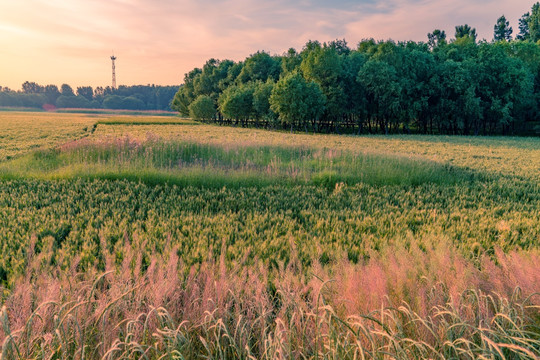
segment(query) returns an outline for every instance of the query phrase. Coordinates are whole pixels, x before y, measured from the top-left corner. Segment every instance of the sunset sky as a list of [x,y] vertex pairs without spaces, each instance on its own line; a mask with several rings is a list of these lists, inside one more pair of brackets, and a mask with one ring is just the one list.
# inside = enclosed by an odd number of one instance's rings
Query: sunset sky
[[446,30],[448,36],[453,38],[454,26],[467,23],[477,29],[479,39],[493,39],[493,26],[500,15],[504,14],[510,22],[516,36],[518,32],[518,19],[531,8],[533,0],[459,0],[451,1],[429,0],[336,0],[332,1],[316,0],[291,1],[277,0],[69,0],[0,0],[0,85],[19,90],[24,81],[35,81],[43,85],[68,83],[74,87],[83,85],[106,86],[111,84],[111,62],[109,58],[113,51],[117,58],[117,83],[126,85],[143,84],[175,85],[181,83],[185,73],[195,67],[201,67],[208,58],[241,60],[258,50],[265,50],[273,54],[281,54],[291,47],[300,50],[308,39],[323,41],[345,38],[352,48],[363,38],[425,41],[427,33],[436,28]]

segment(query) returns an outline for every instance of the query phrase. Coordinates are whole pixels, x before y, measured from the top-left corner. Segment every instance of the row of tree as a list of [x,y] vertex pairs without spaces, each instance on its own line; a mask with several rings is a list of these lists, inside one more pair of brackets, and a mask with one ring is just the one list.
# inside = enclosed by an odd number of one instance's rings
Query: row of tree
[[493,42],[477,41],[475,29],[467,25],[457,26],[454,39],[448,41],[444,31],[436,30],[429,34],[427,42],[402,42],[365,40],[360,42],[356,49],[351,49],[343,39],[321,44],[317,41],[309,41],[299,53],[293,48],[281,56],[272,56],[265,52],[257,52],[241,62],[210,60],[201,68],[197,68],[186,74],[183,85],[175,95],[172,106],[182,114],[203,120],[226,124],[251,125],[296,130],[332,132],[409,132],[451,134],[493,134],[532,133],[539,120],[540,80],[540,4],[537,3],[520,21],[520,32],[516,41],[511,39],[512,30],[503,15],[494,26],[494,38]]
[[61,85],[60,89],[55,85],[49,85],[43,86],[35,82],[26,82],[22,84],[22,90],[16,91],[0,86],[0,106],[43,108],[95,108],[141,110],[171,110],[170,104],[179,86],[161,86],[151,85],[121,86],[117,88],[107,87],[98,87],[94,89],[90,86],[77,87],[75,91],[70,85],[66,84]]

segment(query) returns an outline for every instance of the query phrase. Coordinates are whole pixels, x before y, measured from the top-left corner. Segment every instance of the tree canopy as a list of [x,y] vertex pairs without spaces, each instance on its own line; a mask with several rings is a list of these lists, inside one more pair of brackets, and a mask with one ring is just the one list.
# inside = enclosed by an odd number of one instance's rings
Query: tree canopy
[[504,15],[502,15],[497,21],[497,22],[494,27],[494,41],[510,41],[512,38],[513,29],[512,28]]
[[209,120],[215,117],[216,111],[213,100],[207,95],[199,95],[189,106],[189,115],[193,118],[199,120]]
[[211,59],[201,68],[194,69],[187,74],[173,101],[173,107],[186,116],[193,112],[190,107],[204,99],[207,108],[212,110],[212,116],[206,116],[206,121],[246,126],[250,125],[304,131],[364,133],[386,133],[491,134],[534,134],[534,128],[539,126],[540,76],[540,44],[535,41],[540,17],[540,4],[536,3],[520,22],[520,35],[513,40],[511,27],[504,14],[495,21],[493,41],[478,40],[476,30],[468,24],[455,26],[455,39],[448,40],[444,30],[436,29],[427,35],[427,42],[404,42],[363,40],[352,49],[344,39],[324,43],[314,40],[308,41],[300,51],[291,48],[279,56],[260,51],[239,62]]

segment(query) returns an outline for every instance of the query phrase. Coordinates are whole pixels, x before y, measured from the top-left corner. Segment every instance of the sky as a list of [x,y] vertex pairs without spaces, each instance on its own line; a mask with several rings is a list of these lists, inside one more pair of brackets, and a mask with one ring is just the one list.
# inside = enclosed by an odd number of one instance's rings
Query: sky
[[426,41],[426,34],[437,28],[445,30],[449,38],[453,38],[455,26],[467,23],[477,29],[478,38],[492,39],[494,25],[498,17],[504,14],[514,29],[514,35],[518,34],[518,19],[531,8],[535,0],[336,0],[330,1],[318,0],[25,0],[0,0],[0,85],[19,90],[24,81],[34,81],[42,85],[67,83],[73,86],[111,86],[111,54],[116,56],[117,85],[155,84],[160,85],[177,85],[182,83],[184,74],[196,67],[201,67],[209,58],[241,60],[261,49],[273,54],[282,54],[292,47],[300,50],[308,40],[330,41],[344,38],[353,49],[364,38],[422,41]]

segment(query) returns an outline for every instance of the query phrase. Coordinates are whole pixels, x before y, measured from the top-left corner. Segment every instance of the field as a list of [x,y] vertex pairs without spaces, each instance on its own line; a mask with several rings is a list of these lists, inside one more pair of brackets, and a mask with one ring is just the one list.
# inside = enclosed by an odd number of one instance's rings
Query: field
[[84,115],[64,114],[56,114],[33,112],[2,112],[0,115],[1,120],[0,127],[0,162],[29,151],[33,149],[44,148],[49,148],[64,142],[82,137],[90,133],[95,122],[95,119]]
[[355,359],[360,358],[539,358],[540,346],[540,138],[499,138],[408,136],[348,136],[279,132],[205,125],[174,117],[31,113],[0,112],[0,302],[0,358],[87,358],[92,359],[157,358],[299,358]]

